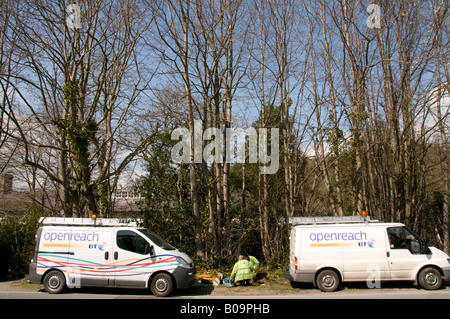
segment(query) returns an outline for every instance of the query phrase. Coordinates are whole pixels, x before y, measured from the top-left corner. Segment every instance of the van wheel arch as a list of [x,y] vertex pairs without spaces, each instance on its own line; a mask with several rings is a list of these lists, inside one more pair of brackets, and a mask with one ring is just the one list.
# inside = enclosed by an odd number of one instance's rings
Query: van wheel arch
[[[176,281],[172,274],[168,272],[164,271],[160,271],[153,273],[150,277],[148,281],[148,287],[156,297],[163,297],[168,296],[175,290],[176,286]],[[159,279],[162,284],[163,282],[168,285],[167,288],[160,290],[155,287],[156,283]]]
[[[339,270],[335,268],[331,267],[325,267],[316,271],[314,279],[314,285],[323,291],[335,291],[339,287],[342,282],[342,276]],[[325,273],[332,274],[331,272],[332,272],[336,275],[336,279],[337,283],[336,285],[329,289],[327,289],[322,285],[318,282],[319,277]]]
[[[416,281],[419,285],[422,288],[428,290],[435,290],[440,289],[443,283],[442,275],[443,276],[444,275],[442,269],[441,270],[438,266],[432,265],[425,265],[417,272]],[[429,279],[429,277],[427,281],[427,275],[435,276],[436,278]]]
[[66,278],[64,273],[61,271],[57,269],[50,269],[43,274],[41,281],[46,291],[51,294],[57,294],[62,292],[66,288],[67,278]]
[[42,274],[40,278],[40,284],[43,284],[44,282],[44,280],[47,274],[52,271],[58,271],[63,274],[67,282],[67,279],[64,273],[64,272],[59,269],[55,268],[50,268],[52,269],[49,269]]

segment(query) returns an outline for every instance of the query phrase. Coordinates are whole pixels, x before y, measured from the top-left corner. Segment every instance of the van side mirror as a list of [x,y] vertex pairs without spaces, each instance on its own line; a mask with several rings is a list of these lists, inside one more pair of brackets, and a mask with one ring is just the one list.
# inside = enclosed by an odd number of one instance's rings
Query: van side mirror
[[148,243],[145,247],[145,248],[144,254],[146,255],[150,255],[148,254],[153,255],[154,253],[154,246],[149,244]]
[[422,247],[421,243],[418,242],[420,241],[416,241],[414,240],[410,242],[410,249],[411,253],[415,254],[419,254],[422,250],[421,245]]

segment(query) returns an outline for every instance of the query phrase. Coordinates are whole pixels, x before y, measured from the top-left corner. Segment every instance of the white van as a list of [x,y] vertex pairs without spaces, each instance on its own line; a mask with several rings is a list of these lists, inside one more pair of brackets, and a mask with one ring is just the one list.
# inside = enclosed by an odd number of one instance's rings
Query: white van
[[117,219],[64,218],[41,218],[42,225],[37,231],[34,255],[29,268],[29,280],[33,283],[43,284],[46,291],[50,293],[59,293],[66,287],[72,288],[90,286],[140,288],[150,288],[155,296],[167,296],[171,294],[174,288],[182,289],[187,288],[194,284],[196,271],[192,259],[187,255],[179,251],[167,243],[160,237],[150,230],[137,226],[136,222],[121,221]]
[[429,246],[402,223],[379,223],[371,220],[367,217],[351,216],[348,217],[324,217],[310,218],[294,217],[287,220],[292,226],[290,236],[290,280],[294,282],[305,282],[312,283],[323,291],[333,291],[337,289],[341,282],[350,282],[365,281],[371,289],[383,281],[411,281],[425,289],[439,289],[444,281],[450,280],[450,258],[443,251]]

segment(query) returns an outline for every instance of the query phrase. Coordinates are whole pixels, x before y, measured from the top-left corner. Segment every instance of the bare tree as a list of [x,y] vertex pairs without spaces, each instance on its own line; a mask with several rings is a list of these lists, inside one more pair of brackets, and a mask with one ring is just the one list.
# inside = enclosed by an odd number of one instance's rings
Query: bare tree
[[190,64],[191,54],[190,46],[192,25],[193,3],[189,0],[168,0],[163,3],[158,3],[156,10],[157,23],[156,27],[158,34],[159,43],[163,44],[162,48],[153,47],[160,54],[162,59],[177,75],[181,76],[184,91],[187,115],[187,120],[190,137],[189,172],[190,180],[190,190],[192,205],[195,238],[196,254],[205,260],[204,248],[202,238],[202,230],[198,196],[197,178],[196,174],[197,170],[196,161],[195,137],[194,98],[193,94]]
[[[141,91],[146,88],[148,82],[141,73],[141,59],[137,50],[142,33],[148,28],[151,18],[136,1],[106,3],[102,1],[89,1],[67,7],[64,1],[56,0],[52,2],[33,1],[23,6],[15,17],[20,25],[20,39],[17,43],[17,55],[24,58],[15,62],[21,71],[13,75],[14,81],[9,81],[20,97],[20,102],[26,108],[22,111],[41,127],[42,136],[40,140],[34,140],[28,135],[16,119],[18,133],[13,136],[24,145],[24,163],[42,171],[57,185],[58,197],[62,201],[61,214],[72,215],[98,214],[105,216],[110,210],[110,178],[118,175],[142,147],[146,145],[146,139],[136,142],[135,147],[113,171],[112,163],[119,144],[130,108],[134,105]],[[38,161],[30,156],[33,149],[45,149],[51,152],[51,160]],[[18,110],[12,110],[10,118],[16,118]]]
[[[444,186],[443,218],[442,219],[444,237],[443,242],[444,251],[448,254],[450,251],[450,237],[449,226],[450,204],[450,169],[448,125],[445,123],[449,123],[450,101],[450,80],[448,52],[449,42],[449,30],[448,19],[445,19],[450,9],[450,3],[443,1],[435,1],[430,4],[434,13],[430,30],[434,35],[433,39],[436,71],[437,85],[436,94],[432,94],[436,101],[436,119],[440,136],[440,141],[442,153],[442,166]],[[446,109],[444,103],[446,97],[447,103]]]

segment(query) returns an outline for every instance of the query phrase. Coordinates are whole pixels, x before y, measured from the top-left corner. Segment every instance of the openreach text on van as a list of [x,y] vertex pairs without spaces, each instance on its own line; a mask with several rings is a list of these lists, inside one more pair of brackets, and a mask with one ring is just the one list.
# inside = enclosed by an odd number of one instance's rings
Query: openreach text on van
[[311,233],[310,236],[310,240],[318,243],[322,241],[353,241],[351,240],[364,241],[368,239],[366,232],[360,231],[358,232],[342,232],[334,233],[336,232],[330,233]]
[[99,240],[99,236],[100,235],[95,232],[82,233],[70,232],[46,232],[43,236],[44,240],[46,240],[50,242],[57,241],[77,241],[94,242],[98,242]]

